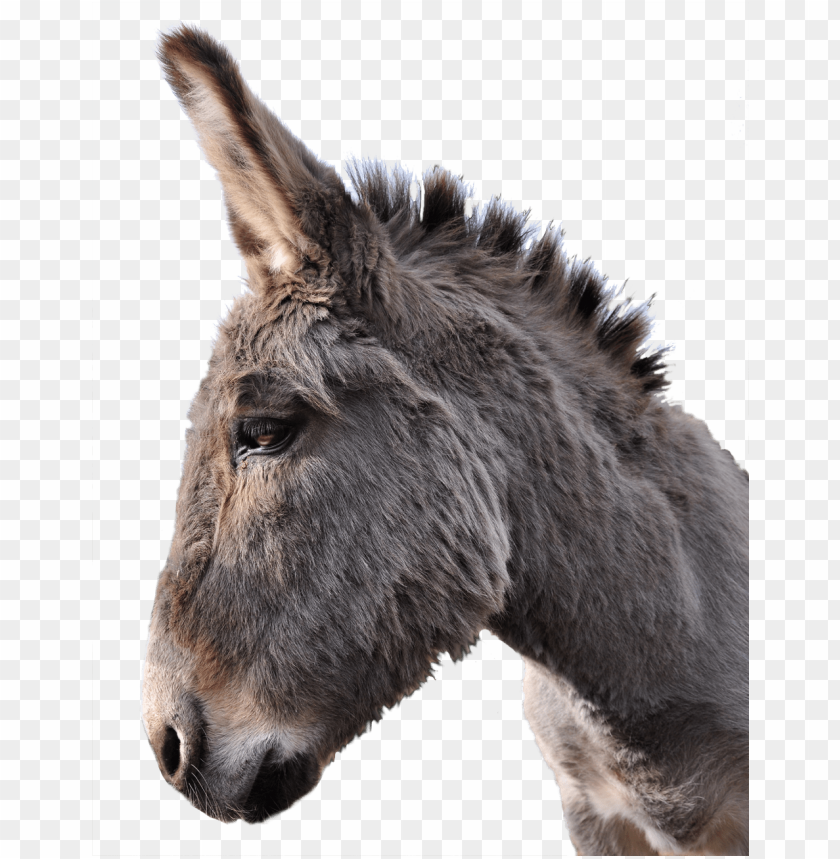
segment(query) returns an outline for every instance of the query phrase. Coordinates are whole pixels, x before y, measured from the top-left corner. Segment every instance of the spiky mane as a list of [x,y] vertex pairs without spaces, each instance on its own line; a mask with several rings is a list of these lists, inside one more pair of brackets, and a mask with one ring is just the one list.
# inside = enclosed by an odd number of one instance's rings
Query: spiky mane
[[527,224],[530,211],[519,212],[498,198],[468,215],[465,210],[472,189],[450,172],[435,166],[423,175],[423,198],[411,196],[412,175],[400,165],[389,171],[381,161],[352,161],[347,168],[354,191],[387,228],[398,247],[414,248],[423,244],[439,244],[442,252],[474,259],[476,253],[520,273],[520,287],[536,296],[550,295],[556,312],[566,323],[589,334],[598,348],[637,378],[645,394],[660,391],[667,387],[664,358],[669,347],[645,350],[652,328],[646,305],[632,308],[628,299],[616,307],[609,307],[616,293],[607,286],[607,278],[597,272],[590,261],[568,260],[562,248],[562,231],[549,229],[538,239],[535,228]]

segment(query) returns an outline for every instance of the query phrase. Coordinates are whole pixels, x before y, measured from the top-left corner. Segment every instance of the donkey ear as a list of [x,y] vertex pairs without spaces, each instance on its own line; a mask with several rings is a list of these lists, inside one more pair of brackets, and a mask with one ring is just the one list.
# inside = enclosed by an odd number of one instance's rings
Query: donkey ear
[[167,80],[196,128],[206,158],[217,171],[223,185],[233,236],[245,260],[252,286],[264,286],[275,272],[295,273],[306,259],[318,261],[328,255],[330,244],[326,230],[344,204],[346,190],[334,170],[317,159],[251,91],[241,76],[236,62],[225,47],[200,30],[184,25],[161,39],[158,54]]

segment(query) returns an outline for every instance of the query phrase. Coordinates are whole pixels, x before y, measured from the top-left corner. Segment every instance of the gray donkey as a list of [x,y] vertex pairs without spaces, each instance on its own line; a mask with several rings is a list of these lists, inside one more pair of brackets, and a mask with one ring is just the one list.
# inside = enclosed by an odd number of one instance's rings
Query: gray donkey
[[443,651],[460,659],[486,627],[523,656],[525,713],[559,785],[570,835],[583,854],[746,853],[748,844],[747,476],[700,422],[663,400],[663,353],[642,351],[650,326],[645,308],[610,309],[611,293],[591,266],[566,259],[555,231],[535,239],[522,216],[497,202],[466,217],[464,183],[441,169],[426,174],[421,203],[411,200],[409,175],[364,162],[351,168],[354,195],[249,91],[228,51],[203,32],[184,26],[161,39],[160,56],[167,78],[197,130],[204,153],[221,177],[233,236],[247,264],[250,292],[237,299],[221,330],[192,408],[172,548],[157,587],[144,674],[143,722],[163,776],[203,812],[220,820],[264,821],[311,791],[337,752],[425,681]]

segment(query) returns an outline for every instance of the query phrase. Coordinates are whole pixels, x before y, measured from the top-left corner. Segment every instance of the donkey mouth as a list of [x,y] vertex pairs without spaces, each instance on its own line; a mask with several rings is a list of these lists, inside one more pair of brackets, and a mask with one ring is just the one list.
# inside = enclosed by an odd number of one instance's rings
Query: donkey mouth
[[314,755],[302,754],[283,760],[278,760],[274,750],[270,750],[264,758],[247,799],[243,805],[240,813],[243,820],[249,823],[259,823],[274,815],[287,809],[315,787],[320,777],[320,767],[317,759]]

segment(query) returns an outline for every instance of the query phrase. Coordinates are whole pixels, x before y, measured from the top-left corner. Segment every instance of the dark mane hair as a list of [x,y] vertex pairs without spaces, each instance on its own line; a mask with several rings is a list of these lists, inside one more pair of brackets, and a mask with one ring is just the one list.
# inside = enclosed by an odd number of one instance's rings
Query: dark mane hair
[[448,264],[468,276],[492,263],[494,283],[500,281],[499,266],[507,263],[514,288],[540,302],[541,308],[553,310],[555,316],[589,336],[601,352],[637,379],[644,394],[662,391],[670,384],[665,375],[664,357],[671,347],[665,345],[649,351],[646,346],[652,328],[648,312],[653,296],[643,305],[632,307],[630,298],[611,308],[617,291],[607,286],[608,277],[597,272],[590,260],[568,259],[562,248],[563,232],[550,226],[539,238],[535,227],[527,224],[531,210],[519,212],[496,197],[490,203],[467,214],[466,207],[473,190],[459,177],[436,165],[422,176],[422,193],[411,199],[412,173],[398,165],[390,171],[382,161],[352,159],[348,165],[349,178],[359,202],[366,204],[387,230],[396,253],[415,254],[419,249],[447,259]]

